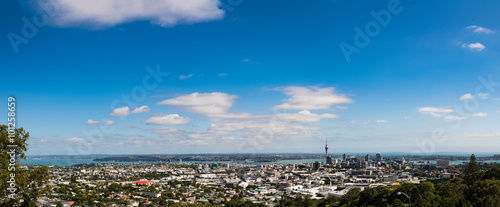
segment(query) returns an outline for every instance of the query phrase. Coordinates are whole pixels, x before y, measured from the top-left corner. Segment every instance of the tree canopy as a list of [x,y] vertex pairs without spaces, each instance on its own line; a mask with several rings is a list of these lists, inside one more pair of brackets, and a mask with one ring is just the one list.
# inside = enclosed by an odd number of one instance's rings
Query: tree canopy
[[[48,186],[44,184],[49,178],[49,172],[47,167],[43,166],[36,168],[29,172],[21,168],[17,159],[26,159],[25,153],[28,148],[27,142],[29,138],[29,133],[22,128],[11,129],[11,135],[9,138],[9,127],[6,125],[0,125],[0,164],[2,168],[0,172],[0,206],[36,206],[36,198],[48,190]],[[10,159],[15,159],[13,164]],[[12,152],[14,152],[15,156],[11,156]],[[24,202],[20,202],[21,198]]]

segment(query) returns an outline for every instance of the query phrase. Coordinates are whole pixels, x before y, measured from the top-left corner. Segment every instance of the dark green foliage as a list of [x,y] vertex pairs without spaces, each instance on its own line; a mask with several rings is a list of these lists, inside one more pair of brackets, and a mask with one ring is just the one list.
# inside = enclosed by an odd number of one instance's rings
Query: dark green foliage
[[404,207],[404,206],[403,202],[399,199],[395,198],[397,199],[394,199],[392,203],[392,207]]
[[[0,172],[0,206],[37,206],[36,202],[38,197],[44,194],[48,191],[48,186],[43,185],[49,177],[49,173],[48,168],[44,166],[36,168],[30,172],[27,172],[23,169],[19,167],[18,160],[14,166],[10,166],[10,153],[11,149],[15,150],[16,159],[26,159],[25,152],[28,146],[27,141],[29,137],[29,133],[22,128],[17,128],[13,130],[15,136],[13,137],[9,137],[9,128],[5,125],[0,125],[0,168],[2,169]],[[13,199],[7,199],[10,193],[7,189],[7,181],[11,178],[11,174],[15,174],[16,194],[18,195]],[[16,147],[12,148],[8,147],[8,145],[15,145]],[[24,202],[20,202],[20,198],[24,200]],[[11,142],[11,138],[15,142]],[[13,170],[9,170],[10,167]]]
[[402,192],[410,196],[412,206],[420,207],[467,207],[476,206],[480,207],[487,206],[500,206],[500,169],[496,167],[490,168],[486,171],[480,171],[475,162],[475,157],[471,155],[471,161],[467,167],[464,177],[444,180],[438,180],[431,182],[424,182],[417,184],[405,183],[392,189],[387,187],[380,187],[368,189],[361,191],[357,188],[353,189],[343,196],[339,197],[335,197],[331,196],[318,200],[307,201],[307,199],[301,196],[291,199],[286,199],[281,202],[279,206],[314,206],[323,207],[327,206],[334,207],[346,207],[355,206],[359,207],[380,206],[391,206],[396,207],[409,206],[410,200],[403,194],[398,195],[397,192]]

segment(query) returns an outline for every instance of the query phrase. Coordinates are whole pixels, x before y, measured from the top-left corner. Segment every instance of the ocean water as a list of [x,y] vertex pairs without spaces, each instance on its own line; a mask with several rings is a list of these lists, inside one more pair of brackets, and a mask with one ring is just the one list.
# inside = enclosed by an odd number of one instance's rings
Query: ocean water
[[[20,160],[19,163],[26,165],[36,165],[59,166],[69,166],[77,164],[103,163],[125,164],[136,163],[160,163],[158,162],[113,162],[97,161],[93,161],[93,159],[53,159],[55,158],[47,159],[42,159],[38,158],[32,159],[28,158],[27,160]],[[325,159],[302,159],[298,160],[281,160],[276,163],[283,164],[307,163],[312,163],[316,161],[325,162]],[[257,165],[264,164],[273,164],[274,162],[247,162],[241,161],[243,162],[232,162],[232,163]],[[213,162],[190,161],[183,161],[183,163],[215,163]],[[459,161],[453,161],[454,164],[461,164],[464,162],[468,162],[468,160],[461,160]],[[500,160],[487,160],[486,162],[491,163],[493,162],[500,163]],[[429,160],[429,162],[435,164],[437,160]],[[427,160],[421,160],[419,161],[427,162]],[[410,162],[416,162],[415,160]]]
[[160,163],[158,162],[113,162],[99,161],[95,161],[92,159],[37,159],[29,159],[29,158],[26,160],[22,160],[18,161],[22,164],[27,165],[38,165],[59,166],[69,166],[77,164],[82,164],[101,163],[119,163],[123,164],[128,163]]
[[29,158],[26,160],[20,160],[20,163],[26,165],[42,165],[61,166],[70,166],[76,164],[92,163],[94,162],[93,159],[29,159]]
[[[158,162],[117,162],[95,161],[92,159],[56,159],[52,158],[48,159],[38,158],[29,158],[26,160],[20,160],[20,163],[26,165],[36,165],[59,166],[69,166],[77,164],[103,163],[125,164],[128,163],[160,163]],[[283,164],[306,163],[312,163],[316,161],[323,162],[326,160],[324,159],[303,159],[299,160],[281,160],[276,163]],[[239,162],[230,162],[236,164],[247,164],[254,165],[267,164],[271,164],[275,162],[249,162],[241,161]],[[183,161],[183,163],[216,163],[212,161],[208,162],[200,161]]]

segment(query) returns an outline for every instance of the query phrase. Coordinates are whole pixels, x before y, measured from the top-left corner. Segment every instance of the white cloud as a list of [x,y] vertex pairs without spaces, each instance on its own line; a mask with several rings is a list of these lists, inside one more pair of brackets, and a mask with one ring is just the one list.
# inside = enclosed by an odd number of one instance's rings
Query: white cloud
[[481,51],[486,48],[483,44],[479,43],[472,43],[468,44],[464,44],[460,45],[464,48],[467,48],[471,50],[472,51],[478,52]]
[[242,113],[238,113],[216,114],[210,116],[213,118],[239,119],[278,119],[286,121],[301,122],[315,122],[319,121],[323,119],[337,119],[341,117],[340,115],[327,113],[325,114],[315,114],[306,110],[296,113],[292,113],[270,114],[260,114]]
[[211,93],[195,93],[187,95],[178,96],[178,97],[158,102],[158,104],[163,105],[172,105],[181,107],[183,109],[196,114],[200,114],[208,116],[212,116],[229,113],[229,110],[235,101],[238,96],[224,93],[216,92]]
[[249,59],[243,59],[242,62],[249,62],[251,60]]
[[475,117],[485,117],[489,115],[486,113],[478,112],[480,113],[473,113],[472,116]]
[[187,79],[193,77],[194,74],[189,74],[187,75],[180,75],[179,78],[181,80]]
[[452,139],[457,139],[470,140],[483,139],[487,139],[496,140],[500,139],[500,132],[488,132],[486,133],[473,133],[459,134],[455,134],[448,136]]
[[473,30],[474,33],[481,33],[490,34],[494,33],[494,31],[490,29],[475,25],[472,25],[465,28]]
[[115,121],[109,120],[104,122],[103,121],[102,125],[114,125],[115,123]]
[[337,106],[336,108],[340,110],[346,110],[349,108],[345,106]]
[[218,76],[221,77],[225,77],[229,75],[226,73],[219,73]]
[[184,133],[186,133],[183,131],[178,129],[166,127],[159,127],[161,128],[157,128],[153,129],[153,133],[160,135],[162,137],[168,138],[175,137],[180,138],[185,137]]
[[445,114],[450,113],[455,111],[452,109],[440,107],[421,107],[417,110],[422,114],[429,114],[433,116],[434,117],[441,117]]
[[448,115],[444,117],[444,119],[455,120],[460,120],[467,119],[467,117],[463,117],[454,115]]
[[177,125],[186,124],[190,122],[191,120],[190,118],[186,118],[182,117],[177,114],[170,114],[164,115],[160,114],[149,118],[150,119],[143,121],[147,124],[158,125]]
[[152,24],[159,25],[165,27],[174,26],[178,24],[189,24],[220,19],[224,16],[224,11],[218,7],[222,4],[217,0],[164,0],[160,1],[142,0],[48,0],[48,2],[40,2],[40,7],[58,8],[48,10],[52,25],[63,27],[79,27],[104,28],[135,21],[148,21]]
[[320,127],[307,125],[297,122],[276,121],[264,120],[251,120],[247,121],[235,120],[213,120],[214,122],[206,132],[199,132],[188,135],[189,138],[196,139],[207,139],[226,138],[230,137],[241,136],[252,139],[256,136],[271,138],[285,137],[289,138],[293,137],[298,138],[303,138],[310,137],[314,135],[313,131],[321,129]]
[[459,100],[463,100],[475,98],[474,97],[472,94],[465,94],[459,98],[461,99]]
[[344,94],[339,94],[335,93],[335,88],[331,87],[327,88],[311,87],[302,87],[292,86],[281,89],[286,95],[291,96],[290,98],[285,100],[285,103],[273,107],[273,109],[298,110],[309,110],[328,109],[334,104],[352,103],[355,102]]
[[316,122],[321,120],[322,119],[336,119],[340,118],[340,116],[335,114],[320,114],[322,115],[311,113],[311,112],[307,110],[303,110],[298,113],[294,114],[289,113],[281,114],[277,114],[276,117],[283,120],[287,121],[306,122]]
[[175,128],[163,127],[159,127],[161,128],[157,128],[153,129],[153,132],[157,134],[161,134],[176,133],[180,132],[181,131]]
[[149,107],[146,105],[136,108],[130,112],[130,114],[134,114],[147,112],[151,111]]
[[376,123],[377,124],[384,124],[389,122],[386,120],[376,120],[374,121],[370,120],[366,121],[356,121],[354,120],[349,122],[352,124],[354,124],[367,125]]
[[113,110],[113,112],[109,115],[112,116],[124,116],[129,115],[129,111],[130,111],[129,107],[120,107],[122,108],[117,108]]
[[479,93],[478,95],[479,99],[488,99],[489,98],[489,94],[487,93]]
[[195,93],[187,95],[183,95],[170,99],[159,102],[157,103],[161,105],[170,105],[179,106],[184,110],[197,114],[201,114],[211,118],[241,119],[279,119],[287,121],[308,122],[316,122],[325,119],[337,119],[341,117],[336,114],[315,114],[307,110],[303,110],[297,113],[266,114],[236,113],[229,112],[237,97],[237,96],[229,94],[217,92],[213,93]]
[[94,124],[100,124],[100,121],[89,119],[88,119],[86,123],[87,124],[89,125]]
[[65,140],[66,142],[75,143],[81,143],[86,142],[86,140],[82,138],[72,137],[74,138],[69,138]]

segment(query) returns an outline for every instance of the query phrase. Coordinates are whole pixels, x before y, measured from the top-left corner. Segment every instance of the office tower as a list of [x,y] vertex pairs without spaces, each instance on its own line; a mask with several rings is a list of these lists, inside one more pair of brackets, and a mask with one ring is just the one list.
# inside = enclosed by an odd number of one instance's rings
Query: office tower
[[332,157],[330,156],[327,157],[327,162],[325,163],[329,164],[333,164]]
[[319,161],[315,161],[317,162],[314,162],[313,166],[313,170],[319,170],[320,166],[321,168],[321,163]]

